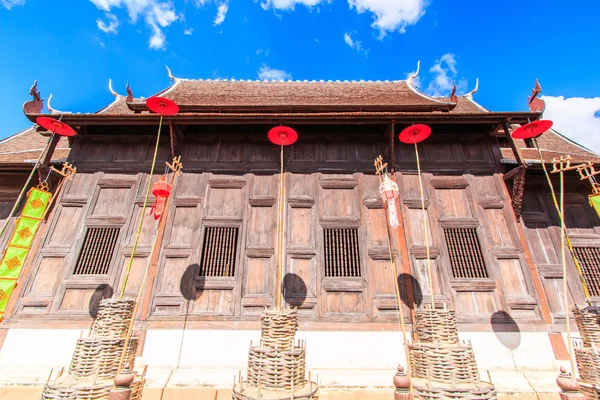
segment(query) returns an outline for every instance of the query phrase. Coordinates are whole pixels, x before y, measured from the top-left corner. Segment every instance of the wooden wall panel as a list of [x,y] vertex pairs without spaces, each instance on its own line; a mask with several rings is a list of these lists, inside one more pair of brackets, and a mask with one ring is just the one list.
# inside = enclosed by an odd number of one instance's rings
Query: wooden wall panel
[[314,184],[316,177],[313,175],[287,174],[286,179],[287,185],[286,189],[287,199],[285,245],[286,273],[287,277],[284,282],[284,296],[289,306],[298,307],[303,317],[314,318],[318,317],[318,295],[320,286],[321,270],[318,262],[322,244],[322,229],[318,227],[315,200],[315,191]]
[[64,275],[64,264],[65,260],[64,257],[41,257],[38,268],[29,290],[27,290],[26,295],[32,295],[36,297],[47,297],[49,298],[55,294],[59,283],[61,282]]

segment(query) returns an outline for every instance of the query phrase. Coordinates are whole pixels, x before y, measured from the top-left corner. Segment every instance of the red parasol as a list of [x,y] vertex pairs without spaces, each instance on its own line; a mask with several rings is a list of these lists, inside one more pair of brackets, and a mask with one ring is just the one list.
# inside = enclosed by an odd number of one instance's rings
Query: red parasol
[[296,142],[298,138],[297,132],[293,129],[289,127],[285,126],[278,126],[271,129],[268,133],[268,139],[273,143],[277,145],[285,146],[290,145]]
[[526,139],[537,138],[551,128],[553,124],[553,122],[549,120],[539,120],[537,121],[531,122],[522,126],[517,129],[512,133],[512,137],[516,139]]
[[177,114],[179,111],[178,105],[174,102],[166,98],[162,97],[151,97],[146,100],[146,106],[153,112],[159,114],[163,116],[168,116]]
[[413,125],[406,128],[400,133],[399,138],[400,141],[407,144],[413,144],[418,143],[423,141],[429,137],[431,133],[431,129],[429,126],[422,124],[416,124],[418,125]]
[[36,123],[47,130],[55,133],[61,136],[67,136],[71,137],[76,135],[76,132],[68,125],[58,120],[48,117],[36,117]]

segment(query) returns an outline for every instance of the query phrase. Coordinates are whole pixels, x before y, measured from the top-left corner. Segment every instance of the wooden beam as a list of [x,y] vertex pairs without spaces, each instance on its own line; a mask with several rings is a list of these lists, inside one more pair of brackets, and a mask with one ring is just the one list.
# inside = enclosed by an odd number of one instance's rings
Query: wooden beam
[[523,158],[519,149],[514,141],[514,140],[511,134],[510,129],[508,122],[504,122],[503,125],[504,129],[509,145],[511,148],[519,166],[521,166],[525,168],[527,168],[527,166],[523,159]]
[[523,170],[523,167],[521,166],[517,166],[517,167],[511,170],[507,173],[504,176],[504,180],[507,181],[513,178]]
[[387,131],[388,131],[389,147],[388,165],[390,166],[390,171],[393,175],[395,172],[395,139],[394,135],[395,135],[394,131],[395,125],[395,120],[393,120],[388,124]]

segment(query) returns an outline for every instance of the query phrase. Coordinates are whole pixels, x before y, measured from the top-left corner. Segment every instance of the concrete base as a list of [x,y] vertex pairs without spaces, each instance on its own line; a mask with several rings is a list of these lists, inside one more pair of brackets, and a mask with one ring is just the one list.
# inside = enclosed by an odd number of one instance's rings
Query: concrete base
[[[144,399],[230,399],[234,376],[241,372],[246,377],[247,358],[250,341],[258,342],[261,332],[246,330],[187,330],[184,335],[181,330],[148,330],[143,355],[136,360],[136,367],[141,370],[144,366],[148,366]],[[307,345],[307,370],[311,372],[311,379],[319,384],[320,399],[392,399],[394,391],[392,382],[398,364],[405,364],[401,333],[386,331],[299,331],[296,338],[305,340]],[[493,382],[500,397],[539,400],[559,400],[556,378],[561,365],[569,368],[568,360],[556,361],[548,334],[544,332],[509,333],[510,337],[499,338],[492,332],[460,332],[460,339],[471,339],[482,380]],[[39,399],[44,383],[58,375],[61,368],[67,368],[81,330],[67,329],[9,329],[0,352],[0,399]]]

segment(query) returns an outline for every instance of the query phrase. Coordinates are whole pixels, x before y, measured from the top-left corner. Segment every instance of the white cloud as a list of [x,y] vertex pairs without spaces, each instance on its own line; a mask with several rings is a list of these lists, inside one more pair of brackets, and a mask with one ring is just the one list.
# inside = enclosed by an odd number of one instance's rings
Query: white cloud
[[[178,19],[174,6],[169,0],[89,0],[100,9],[109,12],[114,8],[125,8],[130,18],[132,23],[136,23],[141,15],[152,32],[149,42],[149,47],[155,49],[164,49],[165,45],[166,37],[163,30],[169,26]],[[102,30],[100,23],[97,22],[98,28]],[[118,22],[115,16],[115,22]]]
[[290,10],[294,9],[296,4],[300,4],[304,5],[308,7],[312,7],[324,1],[325,0],[263,0],[261,3],[261,7],[266,10],[270,9],[270,8],[282,10]]
[[227,11],[228,11],[228,6],[227,2],[226,2],[219,4],[217,15],[214,21],[214,26],[220,25],[225,19]]
[[13,7],[23,5],[25,4],[25,0],[0,0],[0,4],[9,10]]
[[183,35],[191,35],[193,34],[193,30],[195,29],[192,28],[187,28],[189,29],[184,29],[183,33],[185,34]]
[[416,24],[425,13],[425,9],[427,5],[426,0],[348,0],[350,8],[355,8],[359,14],[368,11],[374,14],[374,21],[371,26],[376,29],[379,29],[381,38],[388,32],[398,31],[404,33],[407,26]]
[[291,79],[292,75],[286,72],[287,71],[271,68],[266,65],[267,64],[262,64],[258,72],[258,78],[261,80],[278,80],[276,81],[282,80]]
[[107,14],[108,24],[103,21],[99,19],[96,21],[98,29],[106,33],[117,33],[119,22],[114,14],[108,13]]
[[553,126],[557,131],[578,143],[600,154],[600,97],[590,98],[582,98],[578,97],[568,98],[561,96],[542,96],[541,98],[546,102],[546,108],[544,114],[544,119],[549,119],[555,122]]
[[261,49],[258,49],[255,51],[256,55],[260,55],[264,53],[265,56],[269,56],[270,55],[270,51],[269,49],[265,50]]
[[364,53],[366,57],[367,56],[369,50],[367,49],[365,50],[362,46],[362,45],[361,41],[356,40],[352,40],[351,33],[344,33],[344,40],[346,44],[357,51],[357,53]]
[[[457,62],[455,54],[450,53],[446,53],[439,58],[429,70],[427,75],[420,75],[412,82],[416,88],[422,83],[428,81],[428,86],[422,91],[433,97],[442,97],[450,94],[455,82],[457,83],[457,93],[461,93],[467,90],[467,79],[458,77]],[[413,74],[412,72],[409,76]]]

